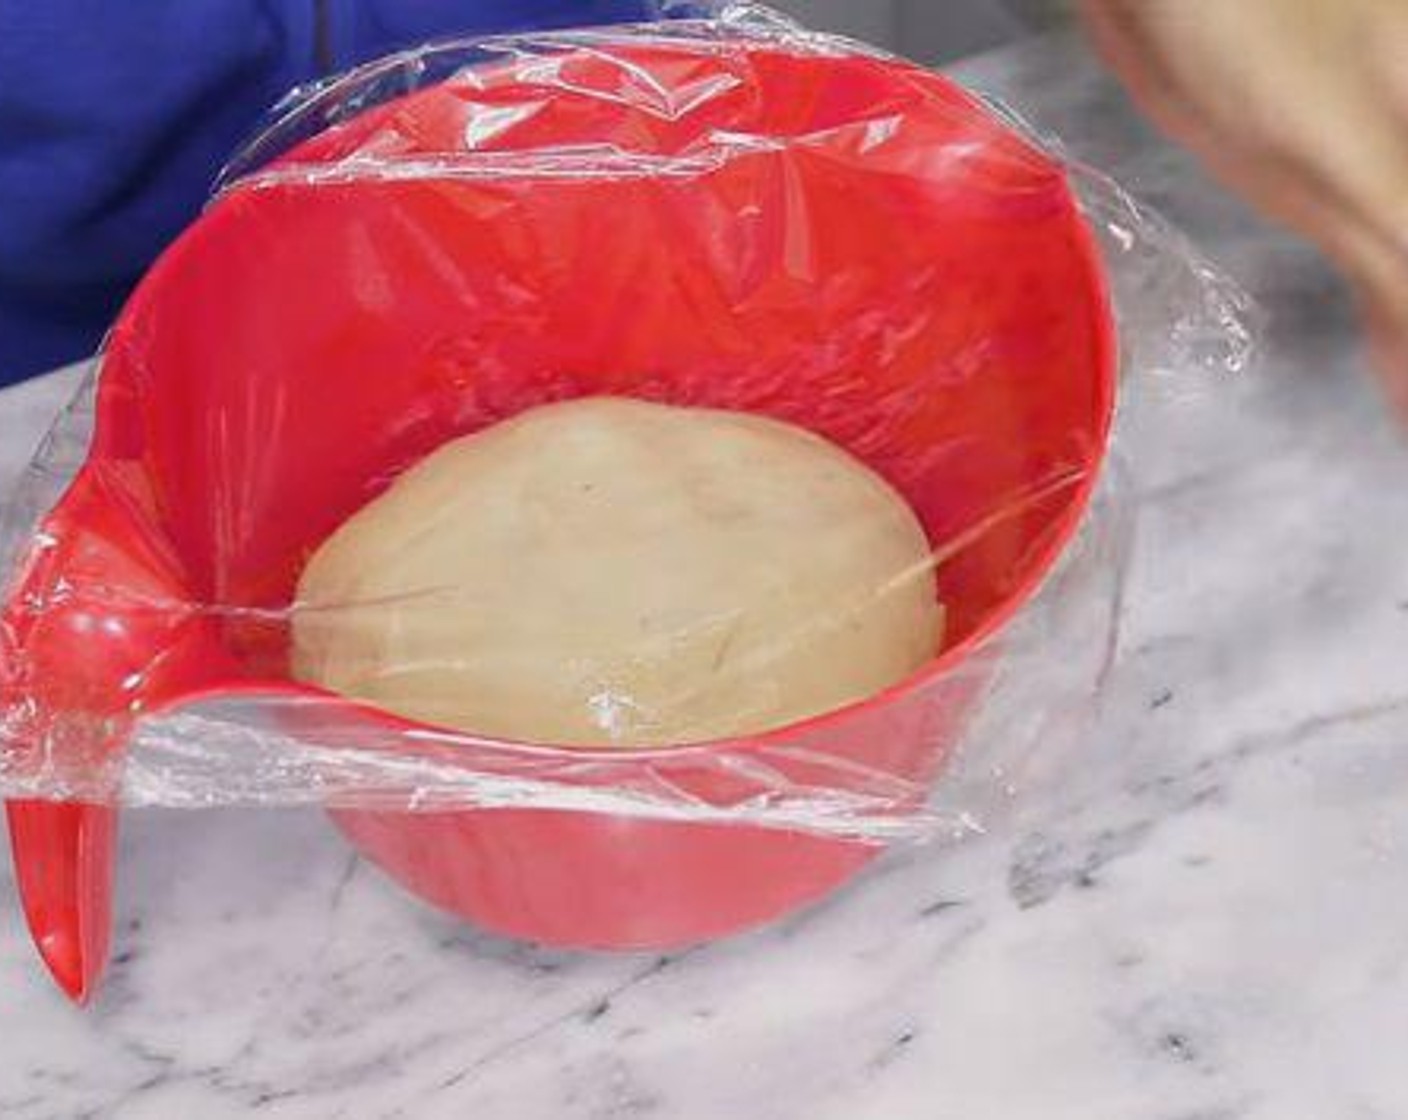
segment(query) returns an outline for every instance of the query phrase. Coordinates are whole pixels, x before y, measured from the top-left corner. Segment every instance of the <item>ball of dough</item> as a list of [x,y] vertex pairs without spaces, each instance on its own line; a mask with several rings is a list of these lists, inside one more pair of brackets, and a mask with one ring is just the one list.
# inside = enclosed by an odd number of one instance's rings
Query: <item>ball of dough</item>
[[943,631],[929,544],[911,509],[882,479],[839,448],[801,429],[751,415],[594,397],[540,408],[438,449],[342,526],[310,559],[301,580],[293,623],[293,666],[298,677],[413,719],[485,736],[559,745],[657,745],[696,742],[772,729],[838,708],[898,683],[936,653]]

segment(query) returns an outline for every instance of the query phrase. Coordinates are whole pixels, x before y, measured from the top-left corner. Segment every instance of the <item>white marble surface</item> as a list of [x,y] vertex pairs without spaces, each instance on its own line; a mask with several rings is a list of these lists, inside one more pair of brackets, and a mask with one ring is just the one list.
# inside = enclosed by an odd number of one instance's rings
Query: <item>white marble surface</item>
[[[104,994],[89,1011],[71,1009],[51,987],[29,949],[6,869],[0,871],[0,1115],[6,1119],[280,1117],[756,1120],[1396,1120],[1408,1115],[1408,1075],[1397,1052],[1408,1030],[1408,466],[1360,371],[1343,297],[1311,253],[1255,224],[1132,124],[1101,81],[1069,50],[1031,47],[982,62],[971,72],[1040,121],[1087,139],[1075,145],[1169,209],[1264,300],[1273,316],[1264,367],[1239,385],[1177,394],[1138,448],[1145,511],[1117,703],[1059,784],[1028,791],[1015,814],[963,848],[900,853],[821,909],[768,932],[671,958],[553,955],[489,939],[412,904],[362,866],[314,813],[128,814],[122,858],[116,958]],[[64,387],[50,381],[0,396],[0,457],[13,472]]]

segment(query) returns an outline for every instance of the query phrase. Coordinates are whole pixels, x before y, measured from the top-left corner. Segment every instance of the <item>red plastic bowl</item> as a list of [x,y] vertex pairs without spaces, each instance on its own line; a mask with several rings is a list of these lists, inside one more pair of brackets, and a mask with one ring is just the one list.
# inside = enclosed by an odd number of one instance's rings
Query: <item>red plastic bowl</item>
[[[602,393],[754,411],[810,427],[863,458],[906,494],[941,554],[962,540],[938,571],[951,631],[946,654],[912,681],[868,702],[758,740],[677,748],[671,777],[700,798],[727,805],[731,790],[716,757],[788,744],[787,780],[846,788],[821,755],[926,785],[937,775],[971,707],[973,686],[952,672],[1034,592],[1078,525],[1105,453],[1114,393],[1113,329],[1097,253],[1062,171],[947,80],[901,63],[764,44],[625,43],[496,65],[391,102],[310,140],[220,198],[156,265],[116,323],[102,367],[96,433],[87,464],[50,517],[9,601],[0,646],[0,684],[15,733],[95,768],[115,756],[137,717],[217,693],[320,695],[287,680],[285,612],[305,558],[339,523],[435,446],[546,401]],[[412,813],[357,810],[333,814],[354,845],[416,894],[494,930],[554,944],[605,947],[670,946],[729,933],[778,916],[836,887],[877,852],[866,843],[752,827],[526,809]],[[16,802],[9,807],[19,879],[34,936],[59,981],[78,998],[92,990],[106,953],[114,812],[98,805]],[[414,750],[403,723],[324,697],[379,750]],[[590,143],[600,157],[596,174],[564,175]],[[656,766],[656,751],[622,765]]]

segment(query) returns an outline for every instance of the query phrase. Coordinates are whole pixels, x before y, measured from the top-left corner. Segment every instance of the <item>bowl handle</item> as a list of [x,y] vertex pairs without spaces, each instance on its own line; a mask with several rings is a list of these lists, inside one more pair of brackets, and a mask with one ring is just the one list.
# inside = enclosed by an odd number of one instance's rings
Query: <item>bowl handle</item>
[[9,801],[7,811],[17,884],[33,941],[56,983],[75,1003],[85,1004],[99,986],[109,954],[115,841],[118,813],[114,807],[91,803],[31,801]]
[[7,805],[17,883],[34,943],[58,984],[78,1003],[90,998],[102,977],[110,940],[113,868],[121,753],[138,718],[209,685],[227,663],[209,614],[201,611],[169,549],[155,533],[151,507],[123,476],[91,470],[83,472],[40,528],[18,566],[0,618],[0,768],[20,794]]

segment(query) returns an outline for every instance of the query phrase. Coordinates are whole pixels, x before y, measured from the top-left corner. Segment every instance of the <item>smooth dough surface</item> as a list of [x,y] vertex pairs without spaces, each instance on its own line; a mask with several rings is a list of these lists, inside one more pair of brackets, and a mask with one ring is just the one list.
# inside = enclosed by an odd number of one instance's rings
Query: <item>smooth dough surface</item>
[[746,414],[662,406],[612,397],[545,406],[439,448],[344,524],[312,557],[303,574],[293,624],[295,675],[410,718],[485,736],[556,745],[655,745],[696,742],[773,729],[871,695],[903,679],[936,654],[944,628],[928,541],[910,508],[879,476],[827,441],[788,425]]

